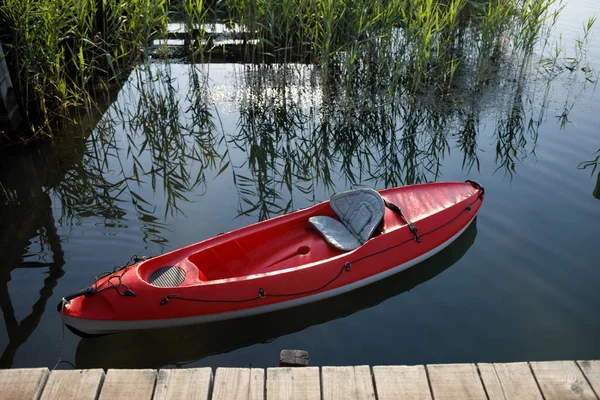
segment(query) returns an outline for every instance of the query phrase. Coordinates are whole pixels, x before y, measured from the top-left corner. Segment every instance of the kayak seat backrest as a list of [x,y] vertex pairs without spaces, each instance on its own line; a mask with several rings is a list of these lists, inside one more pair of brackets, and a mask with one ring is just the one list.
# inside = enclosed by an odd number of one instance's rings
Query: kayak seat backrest
[[378,192],[372,189],[359,189],[340,193],[332,195],[330,205],[342,222],[355,237],[362,243],[364,243],[371,238],[383,218],[385,210],[384,202]]
[[310,217],[309,221],[314,228],[322,235],[326,242],[335,248],[344,251],[354,250],[371,238],[375,233],[383,219],[385,208],[384,202],[378,192],[372,189],[359,189],[335,194],[331,197],[330,206],[341,221],[325,216]]

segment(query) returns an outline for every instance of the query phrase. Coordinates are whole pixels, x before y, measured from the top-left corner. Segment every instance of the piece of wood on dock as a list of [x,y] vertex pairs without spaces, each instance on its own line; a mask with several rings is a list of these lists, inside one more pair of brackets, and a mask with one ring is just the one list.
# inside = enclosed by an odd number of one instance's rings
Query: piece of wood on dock
[[482,363],[478,364],[479,371],[487,393],[490,400],[501,399],[544,400],[528,363],[524,362],[519,363],[502,363],[492,364]]
[[550,362],[531,362],[530,365],[545,399],[548,400],[560,399],[564,400],[573,399],[591,399],[596,400],[597,398],[580,369],[574,361],[552,361]]
[[282,350],[280,353],[279,367],[304,367],[308,366],[309,362],[309,355],[307,351],[301,350]]
[[252,368],[218,368],[215,375],[212,399],[215,400],[237,399],[244,400],[260,400],[264,399],[264,370]]
[[426,365],[433,396],[435,400],[452,399],[479,399],[486,400],[487,397],[476,366],[473,364],[440,364],[436,365]]
[[283,400],[317,400],[321,399],[319,367],[293,368],[287,368],[269,368],[267,371],[267,380],[266,391],[268,400],[274,399]]
[[371,372],[369,366],[355,366],[351,367],[323,367],[321,372],[322,378],[322,392],[323,400],[340,400],[345,399],[372,400],[376,400]]
[[402,399],[413,400],[432,400],[432,396],[425,368],[422,364],[415,366],[379,366],[373,367],[373,374],[376,387],[377,397],[380,400]]
[[596,396],[600,398],[600,361],[596,360],[597,361],[578,361],[577,363],[584,374],[589,384],[590,384],[596,395]]
[[210,396],[210,392],[212,381],[212,368],[193,368],[191,369],[164,369],[159,372],[153,399],[156,400],[185,400],[187,399],[208,400]]
[[34,368],[30,369],[22,369],[0,370],[0,395],[3,400],[19,400],[38,399],[47,380],[49,372],[47,368]]
[[105,372],[101,369],[93,369],[91,370],[56,370],[51,372],[44,388],[41,400],[96,400],[105,377]]
[[153,395],[157,372],[149,369],[122,369],[112,369],[107,372],[102,388],[99,399],[104,400],[126,399],[141,400],[151,399]]

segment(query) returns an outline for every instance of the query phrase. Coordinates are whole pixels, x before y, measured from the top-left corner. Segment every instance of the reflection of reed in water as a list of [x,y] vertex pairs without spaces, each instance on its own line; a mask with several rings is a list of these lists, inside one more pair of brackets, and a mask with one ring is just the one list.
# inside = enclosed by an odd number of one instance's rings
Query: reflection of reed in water
[[[394,70],[384,55],[367,47],[356,55],[354,64],[332,63],[326,68],[300,64],[244,65],[236,79],[239,118],[235,132],[219,132],[221,121],[212,104],[207,72],[199,65],[154,64],[141,66],[132,73],[117,102],[110,107],[86,143],[84,162],[75,165],[55,190],[61,201],[64,221],[81,216],[102,216],[108,225],[118,226],[133,210],[142,226],[144,240],[164,244],[166,226],[160,219],[181,211],[180,204],[187,201],[190,194],[207,190],[207,171],[216,175],[230,172],[239,197],[239,215],[256,215],[261,220],[298,208],[297,203],[318,202],[316,192],[330,192],[356,186],[389,187],[437,180],[441,175],[444,159],[452,148],[458,148],[463,157],[462,168],[469,172],[479,169],[478,140],[480,128],[493,115],[495,131],[497,169],[511,175],[516,173],[519,162],[535,151],[538,133],[548,102],[547,95],[533,108],[531,92],[537,89],[528,83],[526,74],[513,69],[508,58],[497,56],[491,69],[488,63],[466,61],[457,68],[452,85],[441,89],[435,79],[423,82],[417,92],[412,91],[413,80],[409,69]],[[164,194],[164,209],[159,209],[149,194]],[[127,141],[118,141],[119,128]],[[485,74],[485,82],[473,79]],[[182,92],[180,85],[190,89]]]
[[[217,132],[221,122],[211,103],[208,76],[203,66],[162,63],[138,65],[122,91],[121,100],[115,103],[99,124],[86,152],[86,161],[72,179],[80,189],[74,197],[66,184],[61,193],[73,215],[102,215],[109,224],[118,224],[133,207],[141,222],[145,240],[164,244],[165,225],[159,218],[182,211],[180,205],[193,193],[207,190],[207,171],[230,172],[239,195],[239,215],[255,215],[261,220],[295,209],[300,197],[315,203],[317,189],[328,193],[351,186],[389,187],[437,180],[441,175],[444,158],[454,146],[463,154],[463,170],[479,170],[477,139],[481,125],[492,114],[494,118],[497,168],[512,176],[523,159],[535,151],[538,128],[543,119],[548,97],[544,97],[537,113],[531,111],[528,80],[530,52],[540,35],[546,9],[542,8],[523,15],[507,12],[509,4],[490,5],[486,12],[467,3],[452,3],[458,8],[436,8],[422,17],[406,12],[401,20],[391,19],[400,3],[385,4],[392,15],[355,31],[355,40],[347,41],[347,36],[318,37],[318,55],[311,49],[310,64],[303,64],[302,52],[310,34],[307,30],[291,36],[279,26],[253,25],[243,33],[247,38],[269,38],[258,47],[273,54],[253,54],[257,59],[282,62],[243,65],[236,87],[241,87],[238,125],[235,132]],[[203,17],[184,9],[187,27],[203,26]],[[360,15],[354,11],[342,15],[330,14],[330,18],[342,17],[343,27],[358,29],[351,21]],[[267,9],[254,10],[252,16],[239,9],[242,29],[248,28],[256,16]],[[149,190],[165,194],[164,211],[150,200]],[[287,9],[279,17],[291,24],[298,17]],[[128,141],[119,143],[115,136],[120,125]],[[310,8],[310,4],[289,3],[289,7]],[[515,47],[505,46],[506,37],[514,39]],[[188,78],[178,79],[185,68]],[[447,21],[437,27],[436,18]],[[230,150],[243,155],[233,158]]]
[[[536,152],[539,125],[544,121],[548,98],[544,97],[538,107],[529,106],[535,97],[536,87],[527,81],[527,75],[499,62],[495,69],[489,70],[484,83],[471,79],[482,66],[478,63],[466,63],[461,66],[451,87],[441,92],[434,82],[421,93],[410,93],[411,76],[399,77],[387,69],[385,61],[365,50],[351,70],[331,64],[325,72],[309,65],[288,64],[274,65],[246,65],[239,79],[241,88],[240,115],[236,132],[228,136],[227,141],[245,153],[244,161],[231,169],[240,195],[239,215],[256,214],[260,220],[289,211],[300,194],[314,202],[317,187],[329,192],[351,186],[391,187],[437,180],[441,174],[444,157],[456,146],[463,155],[462,168],[469,172],[480,169],[477,143],[480,127],[493,115],[497,171],[501,170],[512,176],[523,159]],[[389,90],[393,80],[396,90]]]
[[[585,161],[579,164],[578,169],[584,170],[590,167],[592,177],[600,164],[600,149],[593,155],[597,156],[593,160]],[[600,172],[597,179],[596,186],[592,194],[595,198],[600,199]]]
[[[516,173],[520,162],[535,151],[539,126],[545,118],[548,96],[531,107],[535,86],[528,84],[527,76],[496,60],[495,68],[475,62],[461,64],[450,87],[441,90],[435,80],[421,85],[421,92],[411,92],[410,71],[392,71],[381,55],[366,48],[350,67],[334,63],[323,69],[310,65],[297,64],[243,65],[236,76],[239,117],[235,132],[220,132],[221,120],[212,103],[207,74],[201,65],[152,64],[140,67],[132,73],[120,96],[101,120],[86,146],[85,161],[72,170],[58,190],[68,218],[79,215],[100,215],[111,225],[119,224],[133,208],[143,226],[144,240],[164,244],[165,225],[159,217],[180,212],[180,203],[188,201],[189,194],[207,191],[208,176],[231,173],[239,198],[238,214],[254,215],[260,220],[285,213],[301,205],[323,199],[315,194],[358,186],[389,187],[437,180],[441,175],[444,159],[453,147],[462,153],[462,168],[469,172],[479,169],[478,138],[481,126],[493,118],[497,169],[511,175]],[[159,209],[148,195],[164,193],[164,209]],[[477,82],[478,68],[486,68],[486,82]],[[117,141],[119,129],[125,134],[127,141]],[[182,92],[180,85],[190,89]]]
[[[54,190],[62,205],[64,222],[83,217],[97,216],[104,219],[106,226],[122,226],[128,218],[128,214],[134,211],[140,223],[144,241],[165,244],[166,240],[163,233],[167,228],[161,217],[180,212],[179,203],[188,201],[188,195],[207,185],[205,171],[221,167],[222,156],[218,150],[218,139],[214,134],[214,119],[208,103],[206,75],[196,66],[187,67],[189,88],[185,95],[181,94],[169,65],[151,65],[138,68],[130,76],[117,101],[111,105],[86,142],[83,161],[74,165]],[[163,193],[165,206],[163,211],[144,193],[144,189]],[[123,130],[127,141],[121,142],[119,129]]]
[[[53,187],[71,165],[79,159],[77,141],[68,141],[67,148],[56,145],[39,154],[33,155],[26,152],[17,152],[3,155],[2,160],[12,166],[19,165],[19,174],[15,176],[9,168],[0,168],[0,261],[0,306],[5,324],[8,341],[0,356],[0,368],[10,368],[13,364],[18,349],[26,342],[36,329],[45,311],[46,304],[52,295],[59,278],[63,276],[64,254],[53,214],[53,202],[47,188]],[[29,280],[29,289],[41,286],[38,299],[16,296],[12,297],[8,285],[17,269],[38,270],[42,270],[47,275],[42,283]],[[15,309],[22,309],[22,303],[31,304],[31,313],[18,321]],[[36,251],[31,248],[36,241],[42,250]],[[21,293],[20,289],[12,293]]]
[[373,307],[390,298],[410,290],[442,273],[461,259],[475,241],[477,230],[475,220],[455,242],[431,258],[411,268],[386,279],[342,295],[314,303],[261,315],[234,320],[192,326],[140,331],[129,331],[92,339],[81,339],[77,348],[75,364],[77,368],[158,368],[163,366],[197,361],[207,356],[231,351],[258,343],[268,342],[278,337],[298,332],[308,327],[351,315],[359,311]]

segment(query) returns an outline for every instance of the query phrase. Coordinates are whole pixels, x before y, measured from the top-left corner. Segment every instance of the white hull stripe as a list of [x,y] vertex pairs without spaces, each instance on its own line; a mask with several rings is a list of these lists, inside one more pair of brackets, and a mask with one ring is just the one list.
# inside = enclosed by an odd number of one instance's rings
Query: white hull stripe
[[321,300],[348,292],[386,278],[411,267],[429,258],[444,249],[459,237],[467,228],[473,220],[472,218],[467,225],[451,238],[439,246],[424,254],[398,266],[356,282],[334,289],[320,293],[292,300],[284,301],[274,304],[235,311],[190,317],[154,320],[115,321],[83,319],[66,315],[62,315],[64,323],[82,332],[89,334],[103,334],[121,331],[160,328],[204,323],[238,318],[280,310]]

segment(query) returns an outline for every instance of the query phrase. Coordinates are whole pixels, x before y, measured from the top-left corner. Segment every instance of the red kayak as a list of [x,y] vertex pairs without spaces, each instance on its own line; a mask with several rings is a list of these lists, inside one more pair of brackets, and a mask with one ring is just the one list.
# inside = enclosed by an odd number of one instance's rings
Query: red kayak
[[128,330],[169,327],[242,317],[291,307],[331,297],[366,285],[402,271],[436,254],[455,240],[474,219],[481,206],[484,196],[484,189],[474,181],[464,182],[432,183],[381,190],[361,189],[335,194],[330,201],[217,236],[166,254],[146,259],[136,259],[131,263],[99,278],[89,287],[63,298],[58,308],[66,325],[74,332],[83,335],[96,335]]

